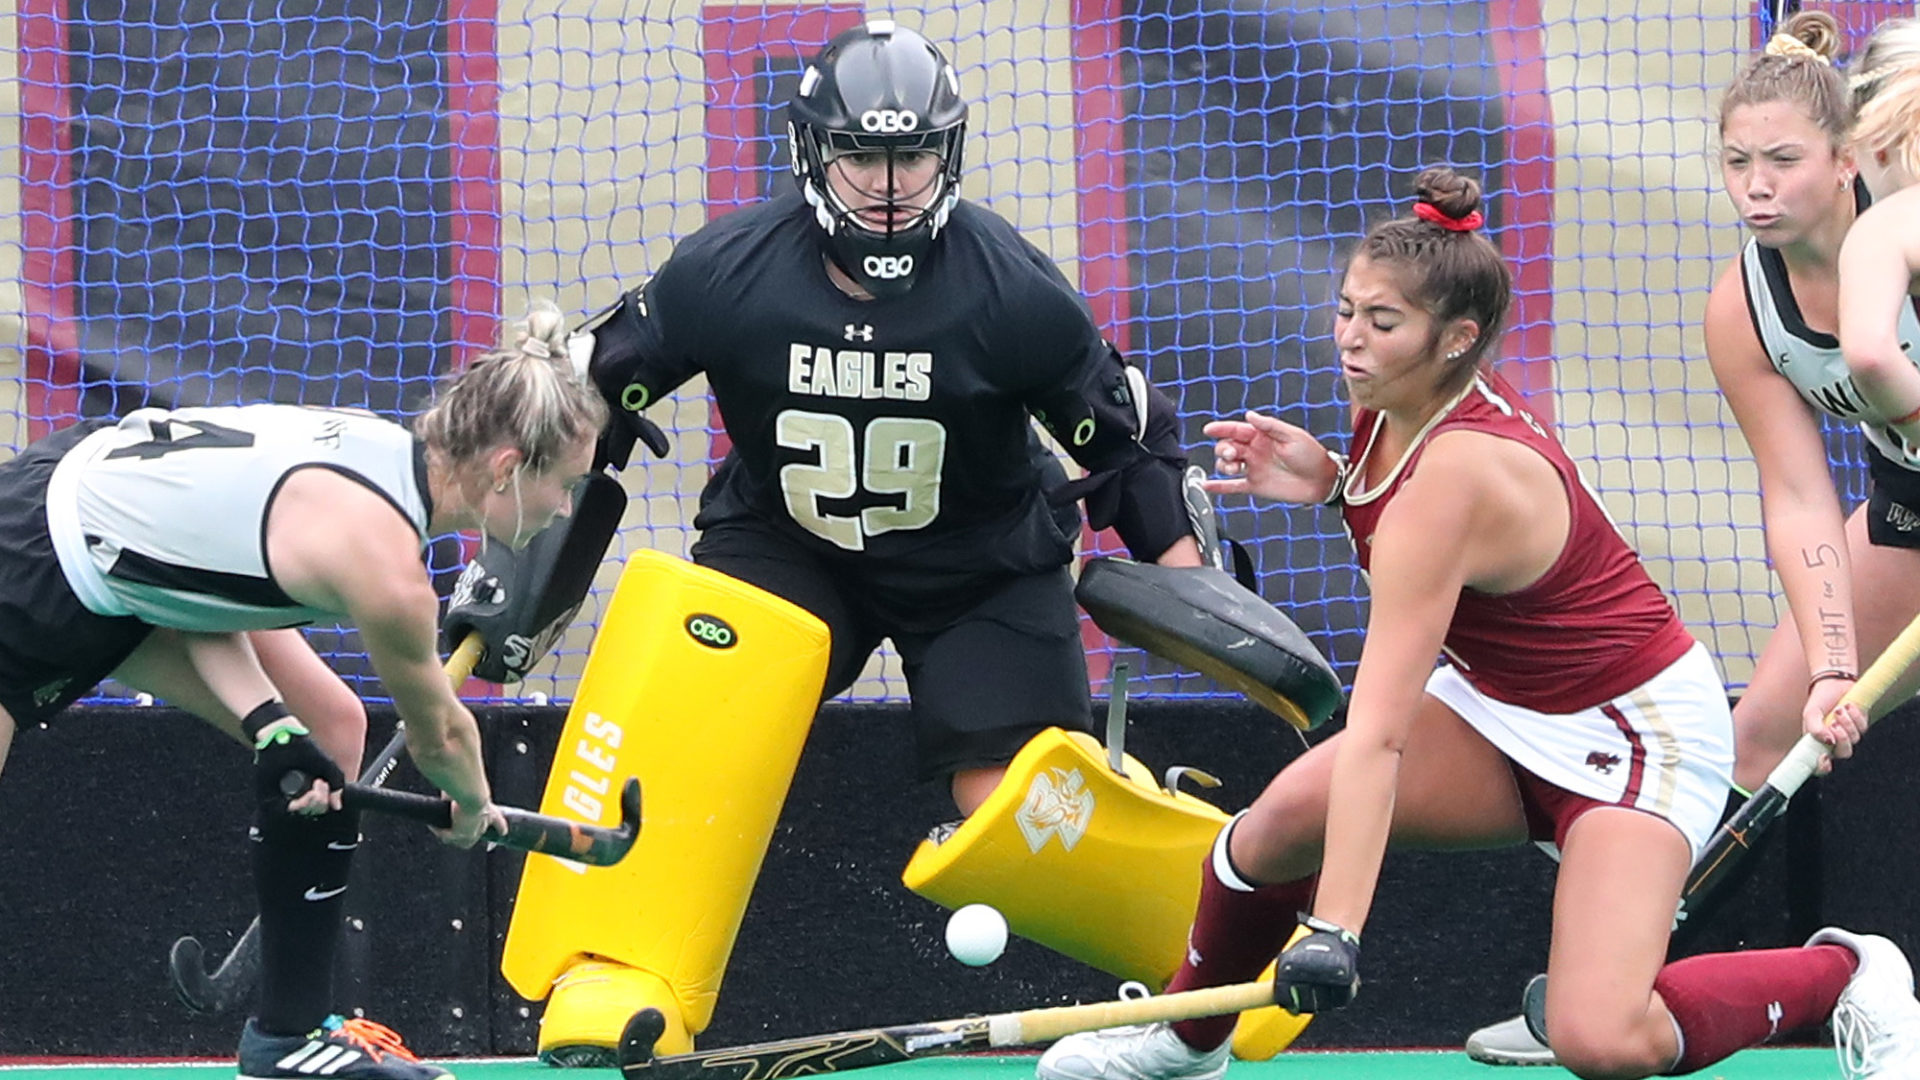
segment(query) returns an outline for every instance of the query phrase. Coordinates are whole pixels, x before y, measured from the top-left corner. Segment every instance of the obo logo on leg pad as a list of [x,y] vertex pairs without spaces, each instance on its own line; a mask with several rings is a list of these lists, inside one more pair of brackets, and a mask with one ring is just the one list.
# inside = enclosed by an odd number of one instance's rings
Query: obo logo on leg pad
[[733,647],[738,642],[738,636],[734,629],[724,620],[717,616],[705,614],[696,614],[689,617],[685,624],[686,631],[695,641],[704,646],[716,649],[725,649]]

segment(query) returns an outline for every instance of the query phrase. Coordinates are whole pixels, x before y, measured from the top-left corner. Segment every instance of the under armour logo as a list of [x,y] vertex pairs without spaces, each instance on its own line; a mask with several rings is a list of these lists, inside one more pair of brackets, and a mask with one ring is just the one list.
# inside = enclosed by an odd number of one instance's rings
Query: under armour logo
[[860,340],[866,342],[872,342],[874,334],[874,328],[869,324],[858,325],[849,323],[844,327],[844,337],[846,341]]
[[1599,751],[1589,752],[1584,763],[1603,775],[1610,774],[1615,767],[1619,765],[1621,760],[1618,755]]
[[1767,1012],[1770,1028],[1767,1038],[1771,1038],[1778,1033],[1779,1027],[1784,1015],[1783,1005],[1778,1000],[1768,1003]]
[[1052,836],[1058,835],[1063,849],[1071,851],[1086,832],[1096,803],[1093,794],[1085,789],[1084,779],[1078,769],[1052,768],[1052,779],[1046,772],[1036,776],[1014,818],[1032,852],[1038,853]]

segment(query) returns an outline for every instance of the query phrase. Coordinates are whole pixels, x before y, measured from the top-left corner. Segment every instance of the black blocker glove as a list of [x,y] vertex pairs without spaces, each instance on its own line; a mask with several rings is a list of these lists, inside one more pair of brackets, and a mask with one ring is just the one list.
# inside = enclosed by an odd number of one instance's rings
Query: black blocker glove
[[1275,1002],[1294,1015],[1315,1014],[1344,1006],[1356,996],[1360,981],[1358,971],[1359,937],[1338,925],[1303,914],[1301,924],[1312,932],[1282,952],[1278,961],[1275,978]]
[[[312,739],[308,730],[278,700],[270,700],[250,712],[241,722],[242,731],[254,745],[255,791],[257,800],[265,811],[286,814],[288,803],[311,790],[314,780],[324,780],[335,793],[345,788],[346,781],[342,770]],[[282,789],[283,780],[291,773],[303,774],[306,780],[290,792]]]

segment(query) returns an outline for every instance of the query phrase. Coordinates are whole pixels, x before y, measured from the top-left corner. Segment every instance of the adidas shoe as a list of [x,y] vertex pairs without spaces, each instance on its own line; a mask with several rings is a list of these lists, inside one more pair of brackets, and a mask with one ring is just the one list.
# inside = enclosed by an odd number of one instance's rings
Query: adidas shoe
[[1831,1020],[1841,1072],[1849,1080],[1920,1080],[1920,1001],[1915,1000],[1912,970],[1905,955],[1892,941],[1876,935],[1856,935],[1834,927],[1816,932],[1807,945],[1839,944],[1853,951],[1859,960],[1857,969],[1837,1001]]
[[1177,1036],[1168,1023],[1120,1027],[1072,1035],[1059,1040],[1042,1055],[1036,1069],[1039,1080],[1219,1080],[1226,1070],[1230,1049],[1230,1042],[1208,1051],[1195,1050]]
[[238,1055],[238,1080],[313,1080],[320,1077],[335,1080],[453,1080],[452,1072],[421,1062],[390,1028],[361,1018],[346,1019],[330,1015],[319,1028],[303,1036],[282,1036],[263,1033],[251,1017],[242,1032]]

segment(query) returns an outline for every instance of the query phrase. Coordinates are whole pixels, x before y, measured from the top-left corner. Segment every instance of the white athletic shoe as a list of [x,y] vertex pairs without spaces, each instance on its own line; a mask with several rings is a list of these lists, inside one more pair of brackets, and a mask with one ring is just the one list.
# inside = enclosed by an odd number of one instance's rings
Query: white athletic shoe
[[1858,968],[1837,1001],[1831,1020],[1841,1072],[1849,1080],[1920,1080],[1920,1001],[1915,1000],[1912,967],[1898,946],[1882,936],[1853,934],[1836,928],[1824,928],[1808,940],[1807,945],[1838,944],[1853,950],[1858,958]]
[[1059,1040],[1042,1055],[1036,1069],[1039,1080],[1219,1080],[1226,1070],[1231,1041],[1209,1051],[1194,1050],[1181,1040],[1166,1022],[1147,1025],[1128,1026],[1072,1035]]
[[1550,1049],[1533,1036],[1523,1016],[1516,1016],[1505,1021],[1481,1028],[1470,1035],[1465,1044],[1466,1053],[1475,1061],[1491,1065],[1526,1066],[1557,1064],[1557,1059]]

